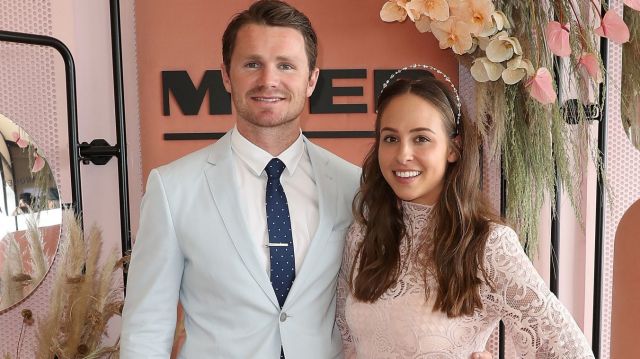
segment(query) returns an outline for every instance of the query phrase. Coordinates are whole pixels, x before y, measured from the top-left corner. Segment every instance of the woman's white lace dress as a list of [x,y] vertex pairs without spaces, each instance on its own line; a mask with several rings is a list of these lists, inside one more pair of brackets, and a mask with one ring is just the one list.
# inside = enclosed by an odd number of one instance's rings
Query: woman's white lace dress
[[354,300],[347,285],[348,274],[355,256],[356,245],[362,241],[363,231],[361,226],[354,224],[349,230],[343,263],[338,282],[337,307],[337,323],[342,333],[346,358],[418,358],[422,359],[443,358],[469,358],[473,352],[484,351],[487,340],[500,320],[504,321],[507,335],[511,336],[520,358],[593,358],[589,344],[574,320],[565,308],[549,290],[523,251],[515,233],[511,228],[495,224],[486,244],[485,257],[485,266],[496,290],[484,284],[480,290],[483,307],[470,316],[451,318],[439,311],[433,312],[436,282],[434,278],[427,278],[427,284],[433,294],[425,301],[425,282],[416,261],[419,243],[418,236],[428,225],[430,207],[412,203],[403,202],[404,218],[410,240],[403,238],[401,246],[402,270],[398,282],[373,304]]

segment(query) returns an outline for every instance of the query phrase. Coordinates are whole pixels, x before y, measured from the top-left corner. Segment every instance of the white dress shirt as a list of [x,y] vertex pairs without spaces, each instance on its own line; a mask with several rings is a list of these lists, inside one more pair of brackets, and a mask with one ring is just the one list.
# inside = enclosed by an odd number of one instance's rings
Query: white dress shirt
[[[234,165],[239,187],[240,203],[250,236],[257,249],[258,258],[268,275],[270,270],[269,249],[266,245],[269,241],[267,229],[265,199],[267,176],[264,169],[273,156],[248,140],[234,127],[231,134],[231,144]],[[319,216],[317,187],[313,176],[311,162],[301,134],[297,140],[277,157],[285,164],[286,168],[281,176],[281,181],[288,203],[291,221],[295,259],[296,275],[300,269],[308,248],[318,226]]]

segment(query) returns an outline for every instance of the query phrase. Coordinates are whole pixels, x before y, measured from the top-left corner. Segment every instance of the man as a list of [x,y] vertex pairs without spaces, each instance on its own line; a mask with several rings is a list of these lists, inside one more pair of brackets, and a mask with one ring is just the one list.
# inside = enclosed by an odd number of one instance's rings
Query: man
[[129,273],[121,336],[121,358],[168,358],[172,346],[178,299],[184,308],[187,337],[180,354],[182,358],[257,358],[322,359],[342,357],[342,340],[334,325],[336,280],[343,250],[345,233],[352,220],[351,203],[358,185],[359,168],[316,146],[300,134],[300,115],[315,86],[319,71],[316,66],[317,38],[306,16],[285,3],[273,0],[260,0],[234,18],[223,35],[223,78],[226,89],[231,93],[236,115],[236,126],[216,143],[165,166],[151,171],[141,209],[140,227],[133,250]]
[[[316,66],[317,46],[316,36],[306,16],[283,2],[259,1],[233,19],[223,37],[223,74],[225,87],[232,95],[237,120],[235,127],[215,144],[150,172],[141,212],[141,219],[130,265],[121,339],[121,358],[168,358],[171,351],[178,299],[184,308],[187,337],[180,354],[184,358],[279,358],[282,351],[287,358],[333,358],[341,356],[342,344],[339,331],[334,328],[336,278],[340,264],[346,230],[351,221],[351,202],[358,184],[358,168],[310,142],[300,134],[300,115],[315,86],[319,71]],[[292,247],[288,239],[277,242],[269,239],[265,206],[268,187],[265,166],[276,156],[287,166],[280,177],[291,216]],[[273,254],[292,248],[294,253],[295,280],[290,288],[274,288],[281,283],[271,271],[275,265]],[[289,293],[276,295],[276,290]]]

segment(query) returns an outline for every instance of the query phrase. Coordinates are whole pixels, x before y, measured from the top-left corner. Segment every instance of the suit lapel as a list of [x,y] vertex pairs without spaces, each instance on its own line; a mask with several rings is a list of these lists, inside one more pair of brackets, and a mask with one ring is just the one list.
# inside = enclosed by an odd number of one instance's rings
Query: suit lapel
[[318,262],[323,257],[317,253],[322,253],[328,238],[332,231],[338,201],[336,188],[331,171],[327,169],[328,162],[328,158],[318,151],[317,147],[305,138],[306,147],[311,161],[313,174],[315,179],[318,193],[319,213],[319,220],[316,232],[311,242],[301,268],[296,278],[288,295],[286,303],[293,300],[299,291],[304,290],[305,283],[317,267]]
[[233,165],[229,133],[216,143],[208,159],[209,165],[205,170],[205,175],[215,203],[220,213],[228,233],[240,257],[250,273],[275,306],[279,307],[273,288],[264,269],[260,267],[255,245],[250,239],[245,221],[243,220],[238,193],[236,173]]

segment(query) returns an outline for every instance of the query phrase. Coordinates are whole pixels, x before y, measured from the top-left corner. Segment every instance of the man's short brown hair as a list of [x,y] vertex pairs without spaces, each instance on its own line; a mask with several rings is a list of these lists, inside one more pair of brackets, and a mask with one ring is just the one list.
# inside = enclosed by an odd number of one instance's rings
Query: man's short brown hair
[[298,30],[302,35],[304,39],[306,52],[308,60],[309,70],[311,71],[316,67],[317,53],[317,37],[315,32],[308,17],[301,12],[285,2],[277,0],[259,0],[252,4],[248,9],[236,14],[228,25],[223,35],[222,42],[222,48],[223,62],[228,72],[230,67],[231,57],[234,51],[237,34],[242,27],[250,24],[286,27]]

